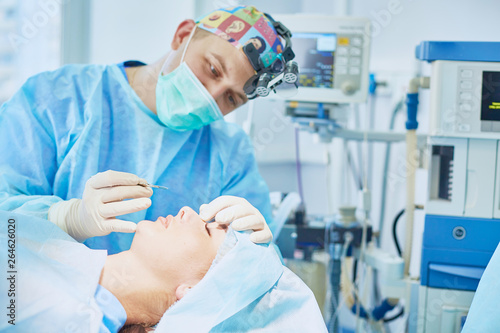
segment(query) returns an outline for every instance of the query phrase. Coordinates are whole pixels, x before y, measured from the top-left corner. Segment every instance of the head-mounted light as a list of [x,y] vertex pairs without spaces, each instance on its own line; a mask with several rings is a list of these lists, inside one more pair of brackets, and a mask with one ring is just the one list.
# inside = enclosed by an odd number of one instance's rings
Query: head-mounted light
[[285,40],[285,45],[282,53],[278,54],[277,58],[269,65],[265,66],[258,51],[252,43],[249,43],[242,48],[256,73],[256,74],[248,80],[244,86],[244,91],[248,98],[251,99],[261,96],[267,96],[273,90],[283,82],[295,85],[296,90],[298,86],[297,83],[299,69],[297,63],[293,60],[295,55],[292,49],[291,33],[281,22],[277,22],[268,14],[264,14],[272,23],[279,37]]

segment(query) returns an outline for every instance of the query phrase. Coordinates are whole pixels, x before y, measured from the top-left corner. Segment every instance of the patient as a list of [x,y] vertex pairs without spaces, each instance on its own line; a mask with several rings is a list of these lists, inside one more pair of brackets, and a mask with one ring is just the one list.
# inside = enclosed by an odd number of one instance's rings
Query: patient
[[[326,327],[313,294],[302,281],[282,264],[273,245],[252,243],[249,233],[235,231],[229,226],[203,222],[191,208],[183,207],[176,216],[159,217],[156,221],[141,221],[138,225],[130,250],[108,256],[106,250],[93,250],[77,242],[50,221],[14,212],[0,211],[0,220],[15,225],[15,271],[0,283],[1,289],[16,293],[7,300],[7,320],[0,321],[0,332],[119,332],[140,332],[157,323],[154,332],[326,332]],[[6,248],[12,237],[0,231],[0,247]]]
[[217,253],[219,246],[225,238],[227,225],[215,223],[205,223],[190,207],[183,207],[176,216],[159,217],[156,222],[148,221],[139,222],[130,250],[113,255],[107,257],[99,283],[117,298],[125,310],[126,314],[126,324],[141,324],[146,326],[156,324],[169,307],[184,296],[190,289],[200,281],[208,270]]

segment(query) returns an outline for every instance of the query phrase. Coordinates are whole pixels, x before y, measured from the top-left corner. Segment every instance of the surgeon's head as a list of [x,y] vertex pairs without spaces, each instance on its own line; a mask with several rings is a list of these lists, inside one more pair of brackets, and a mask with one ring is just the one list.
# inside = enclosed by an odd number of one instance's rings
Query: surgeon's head
[[[162,74],[167,74],[175,69],[184,61],[217,103],[222,115],[226,115],[248,101],[247,97],[243,89],[246,82],[255,75],[255,71],[249,60],[243,51],[243,47],[249,43],[254,44],[261,58],[268,62],[275,60],[282,49],[281,41],[271,22],[265,14],[250,6],[237,6],[239,7],[223,8],[208,14],[197,21],[186,20],[179,24],[171,44],[174,53],[166,62],[162,69]],[[190,38],[191,33],[195,34]]]
[[[244,92],[243,87],[247,80],[254,75],[254,71],[245,54],[236,48],[229,42],[233,39],[227,33],[220,37],[198,27],[193,20],[185,20],[178,27],[170,47],[174,52],[163,69],[164,74],[172,71],[181,64],[181,60],[186,63],[189,68],[216,102],[223,116],[247,102],[247,98]],[[189,41],[190,33],[194,33],[193,37]]]

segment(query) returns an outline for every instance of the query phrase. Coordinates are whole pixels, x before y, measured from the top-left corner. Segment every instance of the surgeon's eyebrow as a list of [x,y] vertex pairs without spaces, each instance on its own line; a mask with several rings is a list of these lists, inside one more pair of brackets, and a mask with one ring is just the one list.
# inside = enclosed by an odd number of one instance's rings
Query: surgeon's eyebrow
[[[227,76],[228,75],[225,58],[216,53],[212,53],[215,58],[217,59],[220,64],[222,68],[223,73]],[[239,98],[241,102],[240,105],[242,105],[246,103],[247,99],[246,95],[240,92],[233,89],[233,91]]]

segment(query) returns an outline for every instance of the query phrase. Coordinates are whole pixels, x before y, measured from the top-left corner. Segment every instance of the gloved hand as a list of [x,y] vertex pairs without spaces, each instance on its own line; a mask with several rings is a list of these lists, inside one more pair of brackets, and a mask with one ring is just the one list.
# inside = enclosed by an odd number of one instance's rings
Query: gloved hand
[[208,204],[204,204],[200,206],[200,218],[205,221],[209,221],[215,217],[215,223],[231,224],[232,229],[239,231],[246,230],[251,230],[255,231],[250,236],[250,240],[255,243],[266,243],[271,241],[273,236],[264,218],[260,212],[246,200],[242,198],[233,196],[222,196],[215,199]]
[[[120,220],[114,217],[139,211],[150,207],[151,203],[150,197],[154,193],[151,189],[137,184],[147,184],[146,180],[140,178],[133,174],[109,170],[105,172],[99,173],[89,179],[86,183],[82,199],[74,199],[59,202],[51,206],[48,216],[49,220],[54,223],[78,241],[82,241],[90,237],[107,235],[112,232],[120,232],[133,233],[136,229],[136,223]],[[124,199],[133,199],[124,201]]]

